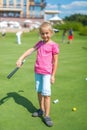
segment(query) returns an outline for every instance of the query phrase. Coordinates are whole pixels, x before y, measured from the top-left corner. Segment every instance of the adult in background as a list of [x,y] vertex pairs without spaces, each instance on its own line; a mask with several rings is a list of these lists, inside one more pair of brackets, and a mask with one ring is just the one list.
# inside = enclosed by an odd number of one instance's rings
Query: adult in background
[[67,30],[65,28],[62,35],[62,43],[66,42],[65,41],[65,39],[67,32]]
[[2,37],[4,38],[6,35],[6,29],[3,29],[2,32]]
[[21,42],[21,36],[23,32],[22,30],[21,30],[17,32],[16,34],[17,40],[17,42],[20,46]]

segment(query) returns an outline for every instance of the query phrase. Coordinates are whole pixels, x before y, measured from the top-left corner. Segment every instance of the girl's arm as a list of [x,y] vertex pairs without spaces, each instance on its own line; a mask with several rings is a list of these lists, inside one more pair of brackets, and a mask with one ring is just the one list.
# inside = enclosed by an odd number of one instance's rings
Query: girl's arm
[[53,68],[51,78],[51,83],[53,84],[55,81],[55,77],[57,69],[58,63],[58,54],[55,54],[53,58],[54,58],[53,64]]
[[17,67],[21,67],[22,63],[25,58],[33,53],[36,49],[34,48],[35,47],[31,48],[25,52],[25,53],[21,55],[19,59],[17,60],[16,65]]

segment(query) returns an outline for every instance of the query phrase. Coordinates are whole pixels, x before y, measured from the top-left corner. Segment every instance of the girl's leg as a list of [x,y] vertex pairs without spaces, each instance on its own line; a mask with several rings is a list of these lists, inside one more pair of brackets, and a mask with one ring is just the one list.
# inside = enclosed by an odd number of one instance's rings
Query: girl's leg
[[53,122],[50,117],[49,115],[50,113],[50,96],[45,96],[44,99],[44,104],[45,110],[44,121],[46,125],[50,127],[53,126]]
[[38,98],[40,109],[44,112],[45,111],[44,104],[44,97],[40,94],[42,93],[38,93]]
[[49,116],[50,112],[50,96],[42,96],[41,93],[38,93],[38,97],[40,109],[46,113],[44,113],[45,115],[43,116]]
[[44,98],[44,106],[45,112],[45,116],[49,116],[50,112],[50,103],[51,89],[51,82],[50,81],[51,75],[43,75],[43,83],[42,94]]
[[47,116],[48,117],[50,113],[50,96],[45,96],[44,99],[44,104],[45,112],[45,116]]
[[49,116],[50,112],[50,96],[42,96],[41,93],[38,93],[38,97],[40,109],[44,112],[46,113],[44,113],[45,115],[43,116]]
[[38,95],[38,100],[40,108],[38,109],[36,109],[38,110],[33,113],[32,114],[33,117],[39,117],[43,115],[44,113],[44,98],[41,94],[39,91],[37,95]]

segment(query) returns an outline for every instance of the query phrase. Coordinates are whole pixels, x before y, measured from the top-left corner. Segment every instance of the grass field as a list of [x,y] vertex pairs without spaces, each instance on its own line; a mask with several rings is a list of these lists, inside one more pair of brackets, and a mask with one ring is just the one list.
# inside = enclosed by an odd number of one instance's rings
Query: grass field
[[[6,37],[4,38],[0,37],[0,130],[49,130],[47,129],[56,130],[87,130],[87,98],[86,100],[87,94],[87,79],[86,81],[87,73],[87,37],[85,36],[79,36],[77,32],[75,32],[74,37],[73,44],[61,43],[61,36],[62,32],[57,33],[53,36],[53,40],[58,43],[60,47],[59,62],[58,68],[56,76],[56,81],[54,85],[52,87],[51,108],[51,112],[50,114],[52,119],[54,123],[54,126],[50,128],[45,125],[42,121],[41,118],[34,118],[31,116],[33,111],[37,108],[38,108],[38,104],[37,95],[35,91],[34,75],[33,68],[34,68],[35,56],[37,54],[32,54],[26,62],[11,79],[7,79],[7,75],[16,67],[16,62],[20,55],[35,44],[38,40],[38,36],[37,31],[36,31],[28,33],[24,33],[22,37],[22,43],[21,45],[17,45],[16,40],[16,35],[13,33],[7,33]],[[56,99],[60,100],[57,104],[53,104],[53,101]],[[71,111],[73,107],[77,107],[77,111],[75,112]]]

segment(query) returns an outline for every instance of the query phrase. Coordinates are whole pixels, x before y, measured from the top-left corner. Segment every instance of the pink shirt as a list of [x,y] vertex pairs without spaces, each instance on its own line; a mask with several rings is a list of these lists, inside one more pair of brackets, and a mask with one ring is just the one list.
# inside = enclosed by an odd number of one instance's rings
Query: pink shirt
[[58,44],[57,44],[54,42],[53,41],[47,44],[46,45],[43,41],[39,41],[35,46],[37,49],[38,47],[37,52],[37,56],[35,66],[35,72],[39,74],[51,74],[52,73],[52,69],[53,63],[52,65],[53,61],[53,55],[58,54],[59,53],[59,49]]

